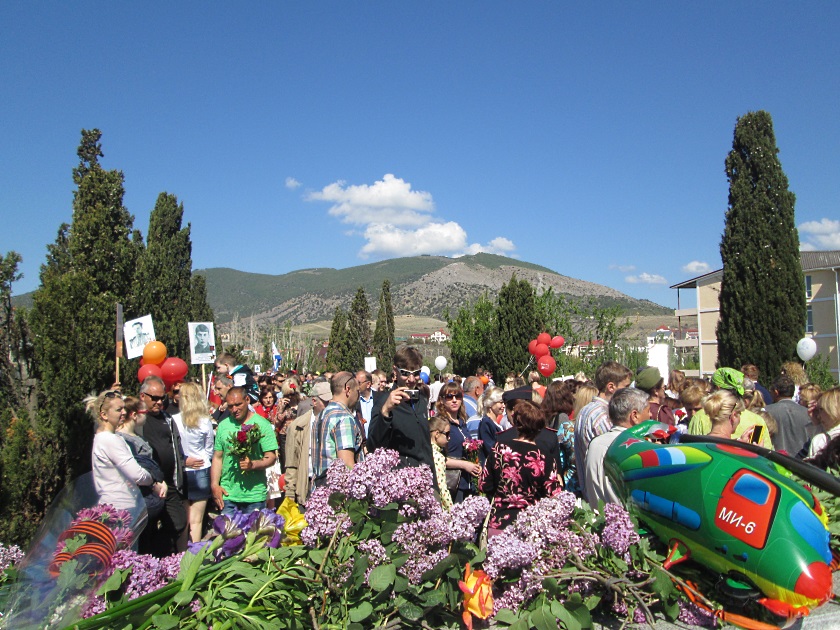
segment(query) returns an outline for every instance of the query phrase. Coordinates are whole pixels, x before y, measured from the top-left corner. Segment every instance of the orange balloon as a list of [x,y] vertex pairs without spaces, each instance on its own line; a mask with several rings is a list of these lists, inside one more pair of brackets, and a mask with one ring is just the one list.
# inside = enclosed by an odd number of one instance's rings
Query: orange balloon
[[480,377],[480,381],[481,381],[483,385],[487,385],[489,383],[489,379],[487,376],[483,375]]
[[156,341],[151,341],[144,346],[143,357],[146,364],[153,364],[159,366],[164,362],[167,356],[167,351],[166,347],[162,342]]

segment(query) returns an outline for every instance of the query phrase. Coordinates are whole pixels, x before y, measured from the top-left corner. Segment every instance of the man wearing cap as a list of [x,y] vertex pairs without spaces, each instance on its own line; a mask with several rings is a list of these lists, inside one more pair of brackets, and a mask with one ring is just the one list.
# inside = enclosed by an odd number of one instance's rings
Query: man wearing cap
[[299,504],[303,504],[308,496],[312,478],[311,458],[310,454],[312,429],[324,410],[325,406],[333,399],[330,384],[323,380],[313,384],[311,391],[311,408],[293,421],[287,431],[285,480],[286,484],[285,494]]
[[612,427],[608,412],[609,402],[616,391],[629,386],[632,379],[632,373],[626,366],[614,361],[607,361],[598,367],[595,374],[594,382],[599,394],[587,405],[582,408],[575,419],[575,432],[574,445],[576,469],[578,477],[578,487],[585,492],[586,484],[586,460],[587,452],[590,442],[597,436],[608,432]]
[[[558,438],[555,430],[543,427],[534,440],[536,445],[546,458],[552,458],[557,462],[558,470],[561,463]],[[503,393],[502,399],[505,405],[507,417],[511,418],[513,406],[517,400],[527,400],[533,402],[534,390],[529,386],[523,386]],[[510,428],[496,434],[496,441],[505,444],[520,437],[515,425]]]
[[[405,346],[397,350],[393,362],[394,388],[388,392],[384,392],[375,399],[368,436],[368,447],[372,451],[378,448],[385,448],[396,450],[400,456],[400,464],[404,466],[418,466],[424,463],[434,472],[434,462],[428,418],[428,400],[417,391],[421,381],[422,354],[415,347]],[[436,487],[436,475],[432,474],[432,477]]]
[[650,398],[650,418],[673,426],[677,423],[673,412],[668,406],[664,405],[665,399],[665,387],[664,380],[659,369],[652,366],[646,366],[637,373],[635,380],[635,387],[647,393]]

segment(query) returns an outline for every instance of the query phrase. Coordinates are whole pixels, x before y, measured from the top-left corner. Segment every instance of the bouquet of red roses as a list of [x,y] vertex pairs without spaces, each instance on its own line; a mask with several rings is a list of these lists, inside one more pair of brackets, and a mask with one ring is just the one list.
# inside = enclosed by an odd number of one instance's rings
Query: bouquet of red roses
[[[466,438],[463,443],[464,458],[472,463],[481,464],[479,456],[483,445],[482,440],[476,439]],[[474,491],[478,492],[478,478],[476,477],[470,476],[470,482]]]
[[233,433],[229,437],[229,452],[241,461],[245,459],[251,459],[254,452],[254,447],[258,445],[262,437],[259,427],[255,424],[242,424],[239,430]]

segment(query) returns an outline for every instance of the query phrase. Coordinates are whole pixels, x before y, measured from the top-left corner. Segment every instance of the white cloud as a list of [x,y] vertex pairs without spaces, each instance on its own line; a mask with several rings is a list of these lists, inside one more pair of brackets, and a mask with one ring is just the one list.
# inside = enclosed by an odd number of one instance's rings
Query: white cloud
[[811,221],[803,223],[798,226],[801,242],[801,249],[806,251],[821,250],[835,250],[840,249],[840,221],[824,218],[819,221]]
[[292,177],[287,177],[285,180],[285,186],[288,188],[293,190],[301,186],[301,182]]
[[448,254],[463,250],[467,244],[467,235],[464,229],[456,222],[439,223],[434,222],[413,230],[401,229],[389,224],[371,224],[365,231],[364,236],[368,242],[363,247],[360,253],[364,258],[370,255],[409,256],[424,254]]
[[636,269],[635,265],[624,265],[610,264],[609,269],[617,270],[623,273],[628,273],[633,271]]
[[470,245],[462,252],[467,255],[473,255],[479,253],[486,253],[509,256],[516,248],[514,244],[511,240],[504,237],[496,237],[484,245],[476,243]]
[[707,273],[712,270],[708,263],[694,260],[682,267],[682,271],[686,273],[695,274],[703,274]]
[[653,285],[660,284],[666,284],[667,282],[665,278],[659,275],[644,272],[635,276],[629,276],[625,277],[625,281],[632,284],[649,284]]
[[332,216],[341,217],[342,222],[362,226],[364,230],[351,230],[344,233],[349,236],[362,235],[366,241],[358,254],[363,258],[374,256],[410,256],[424,254],[448,255],[454,257],[482,252],[511,256],[517,247],[509,238],[497,236],[485,244],[469,243],[466,231],[459,223],[434,217],[435,207],[431,193],[412,190],[411,183],[387,173],[382,179],[370,185],[348,185],[343,181],[332,183],[317,192],[311,192],[304,197],[308,201],[326,201],[333,204],[328,211]]
[[411,190],[411,184],[391,174],[386,174],[383,179],[371,185],[347,185],[343,180],[328,185],[319,192],[308,193],[307,200],[326,201],[334,204],[329,210],[329,214],[341,218],[343,222],[360,225],[375,224],[388,224],[400,227],[418,227],[428,222],[430,213],[434,212],[434,204],[431,193]]

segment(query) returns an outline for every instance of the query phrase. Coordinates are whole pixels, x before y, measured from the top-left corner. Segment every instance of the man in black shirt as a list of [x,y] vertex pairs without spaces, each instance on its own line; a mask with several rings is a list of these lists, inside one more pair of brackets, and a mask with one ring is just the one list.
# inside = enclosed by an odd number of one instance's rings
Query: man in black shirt
[[428,401],[426,397],[409,393],[416,393],[421,381],[422,355],[415,347],[401,347],[395,355],[393,368],[395,387],[374,397],[374,403],[372,411],[367,444],[370,451],[381,447],[396,450],[400,455],[401,465],[414,466],[426,463],[434,473],[434,465],[428,419]]
[[154,460],[158,463],[168,487],[165,503],[165,509],[155,518],[149,520],[140,538],[139,552],[161,557],[187,550],[187,519],[185,461],[177,427],[172,419],[162,408],[165,395],[165,384],[159,377],[149,376],[144,380],[140,390],[140,399],[146,404],[147,412],[144,428],[144,437],[151,447]]

